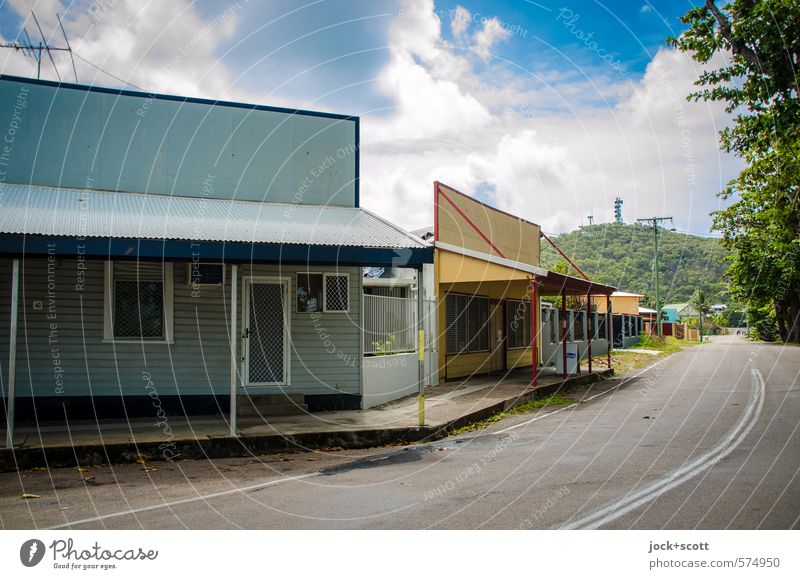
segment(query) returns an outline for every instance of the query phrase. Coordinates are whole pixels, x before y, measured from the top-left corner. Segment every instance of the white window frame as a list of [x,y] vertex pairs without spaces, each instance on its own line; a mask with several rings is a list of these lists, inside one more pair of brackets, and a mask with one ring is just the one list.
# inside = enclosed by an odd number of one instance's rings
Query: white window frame
[[162,262],[164,288],[163,305],[164,335],[160,338],[151,338],[141,337],[137,338],[125,337],[115,337],[113,327],[114,290],[113,267],[114,261],[107,259],[104,263],[104,290],[103,294],[104,310],[104,330],[103,343],[153,343],[174,344],[173,330],[174,306],[173,298],[174,275],[173,262]]
[[[351,298],[350,294],[351,290],[350,284],[351,274],[346,272],[331,272],[309,271],[298,271],[295,275],[295,281],[296,283],[294,297],[294,311],[299,314],[317,314],[321,313],[344,314],[350,313]],[[297,301],[297,288],[299,288],[299,282],[297,278],[300,275],[318,275],[322,276],[322,309],[315,311],[299,311]],[[347,278],[347,310],[330,310],[327,306],[327,281],[328,277],[340,277],[343,276]]]

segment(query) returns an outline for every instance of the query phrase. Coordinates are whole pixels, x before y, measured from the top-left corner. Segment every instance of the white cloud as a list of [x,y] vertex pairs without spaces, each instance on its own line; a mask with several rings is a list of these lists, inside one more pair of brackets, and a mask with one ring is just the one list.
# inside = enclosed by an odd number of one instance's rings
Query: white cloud
[[[55,14],[60,12],[72,47],[77,54],[125,81],[148,91],[215,98],[240,98],[245,96],[231,85],[233,80],[226,67],[219,61],[217,52],[222,42],[232,37],[239,21],[241,8],[239,3],[221,5],[218,12],[203,20],[189,0],[175,0],[168,2],[141,2],[137,0],[120,0],[116,2],[75,2],[65,5],[55,0],[44,3],[39,0],[11,0],[10,5],[24,19],[29,18],[31,7],[35,10],[46,36],[54,46],[64,45]],[[5,74],[35,75],[35,63],[15,51],[5,51],[0,66]],[[80,83],[119,86],[119,82],[76,57],[78,76]],[[72,66],[66,53],[54,53],[62,80],[74,81]],[[55,79],[56,75],[48,60],[43,59],[43,78]],[[31,20],[23,23],[30,33],[37,29]]]
[[[388,116],[362,115],[362,203],[409,229],[432,224],[432,182],[439,179],[468,193],[486,190],[497,206],[541,224],[548,233],[573,229],[592,213],[597,223],[611,218],[614,197],[623,196],[625,220],[654,215],[675,215],[679,229],[703,230],[709,223],[707,213],[718,206],[716,194],[734,174],[738,162],[719,153],[717,132],[729,119],[720,105],[684,101],[700,71],[690,58],[669,48],[658,51],[640,80],[600,68],[588,72],[569,64],[536,71],[536,76],[491,60],[485,64],[443,41],[441,23],[432,0],[403,0],[404,15],[393,20],[389,32],[389,57],[375,85],[395,104]],[[227,40],[232,39],[242,15],[226,5],[219,14],[202,19],[189,0],[141,3],[134,0],[121,0],[104,11],[85,1],[65,8],[60,3],[13,0],[12,6],[24,17],[34,5],[47,34],[54,31],[53,44],[60,40],[55,13],[60,11],[75,51],[123,79],[151,91],[261,102],[263,97],[240,90],[230,70],[218,59]],[[504,36],[499,22],[488,18],[471,40],[485,58]],[[5,51],[0,67],[5,73],[32,76],[32,63],[14,51]],[[118,82],[78,61],[80,82],[120,86]],[[62,76],[71,79],[71,64],[58,55]],[[268,104],[297,106],[270,95]],[[45,77],[55,77],[45,65]]]
[[484,125],[490,118],[489,110],[474,97],[462,91],[457,82],[464,75],[469,73],[470,65],[465,58],[454,55],[441,41],[441,22],[434,12],[432,0],[404,0],[403,5],[406,14],[413,15],[396,20],[390,31],[390,60],[380,75],[378,86],[384,93],[394,99],[396,108],[391,118],[370,123],[371,135],[365,131],[364,141],[396,143],[402,141],[437,137],[446,133],[462,133]]
[[483,21],[483,27],[475,34],[474,41],[475,41],[474,48],[476,52],[484,61],[488,61],[492,47],[497,42],[507,39],[510,35],[509,31],[503,27],[497,18],[490,18]]
[[471,19],[471,13],[462,6],[458,5],[453,13],[451,20],[451,29],[455,38],[463,38],[465,37],[469,27]]
[[[497,206],[541,224],[548,233],[574,229],[592,213],[597,223],[611,220],[614,197],[624,197],[623,216],[629,222],[640,216],[675,215],[678,229],[704,230],[709,223],[708,213],[718,207],[716,193],[733,174],[738,162],[719,152],[717,132],[729,119],[720,105],[685,102],[700,69],[688,56],[666,48],[658,51],[640,80],[589,71],[560,70],[543,90],[541,80],[510,74],[507,68],[494,63],[478,74],[469,61],[460,60],[430,26],[426,35],[406,38],[412,48],[393,56],[384,71],[391,71],[397,110],[387,119],[365,118],[364,185],[363,204],[411,229],[432,223],[431,183],[439,179],[467,193],[488,190]],[[456,59],[461,70],[456,86],[436,63]],[[399,66],[401,53],[413,61],[415,65]],[[561,109],[553,112],[552,105],[561,100]],[[398,125],[408,128],[403,132],[393,132]],[[426,103],[433,103],[435,113],[426,108]],[[406,92],[398,87],[414,86]]]
[[652,8],[649,4],[645,4],[641,6],[640,11],[640,12],[644,14],[652,12]]

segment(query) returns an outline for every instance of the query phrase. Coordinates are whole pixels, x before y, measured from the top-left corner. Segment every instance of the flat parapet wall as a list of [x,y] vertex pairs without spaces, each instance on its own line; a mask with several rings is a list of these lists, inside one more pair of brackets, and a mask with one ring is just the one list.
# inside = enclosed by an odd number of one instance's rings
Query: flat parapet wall
[[15,123],[12,150],[4,166],[4,182],[76,188],[300,204],[358,206],[359,122],[357,117],[246,104],[153,94],[0,76],[0,110],[15,112]]
[[540,227],[519,217],[500,211],[463,194],[446,185],[436,182],[434,202],[436,241],[441,242],[470,251],[481,253],[536,267],[540,266]]

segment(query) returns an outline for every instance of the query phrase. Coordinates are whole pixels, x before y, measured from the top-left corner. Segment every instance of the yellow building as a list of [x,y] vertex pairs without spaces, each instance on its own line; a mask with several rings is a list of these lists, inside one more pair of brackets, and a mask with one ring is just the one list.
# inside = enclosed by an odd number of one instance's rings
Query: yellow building
[[[531,380],[535,381],[536,371],[541,359],[541,296],[579,295],[589,299],[594,295],[609,296],[615,288],[596,284],[588,280],[548,271],[540,267],[541,228],[535,224],[482,203],[437,181],[434,185],[434,206],[435,282],[438,318],[439,378],[443,381],[485,373],[532,367]],[[566,342],[567,328],[562,324],[560,335]]]
[[[640,316],[639,303],[644,296],[641,294],[617,291],[611,293],[611,309],[614,315],[621,314],[635,316]],[[594,298],[593,301],[597,309],[597,313],[606,313],[607,309],[606,299],[604,298]]]

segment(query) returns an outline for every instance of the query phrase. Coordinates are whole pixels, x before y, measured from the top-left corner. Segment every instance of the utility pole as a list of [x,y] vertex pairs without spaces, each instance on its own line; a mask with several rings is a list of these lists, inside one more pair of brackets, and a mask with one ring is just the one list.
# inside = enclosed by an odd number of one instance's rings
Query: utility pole
[[668,220],[672,223],[673,217],[653,217],[649,218],[637,219],[637,222],[653,226],[654,238],[654,280],[655,286],[656,312],[656,319],[657,335],[662,338],[661,315],[661,309],[659,289],[659,273],[658,250],[658,226],[660,223]]
[[697,292],[696,304],[698,311],[698,325],[700,338],[700,342],[703,342],[703,317],[705,306],[705,295],[702,289]]
[[698,319],[700,342],[703,342],[703,315],[702,308],[699,312]]

